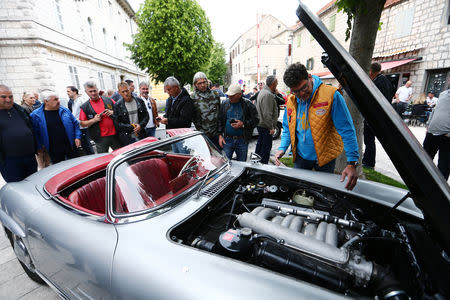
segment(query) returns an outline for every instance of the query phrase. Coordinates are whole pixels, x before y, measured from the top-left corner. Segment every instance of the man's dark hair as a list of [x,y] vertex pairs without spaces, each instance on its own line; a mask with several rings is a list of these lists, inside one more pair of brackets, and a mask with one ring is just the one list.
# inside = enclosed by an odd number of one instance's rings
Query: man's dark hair
[[298,62],[289,66],[286,70],[283,76],[283,80],[286,85],[291,88],[294,87],[298,86],[302,80],[307,80],[308,78],[308,74],[305,66]]
[[381,71],[381,64],[377,63],[372,63],[370,67],[370,70],[375,73],[377,73]]
[[77,95],[79,91],[75,86],[68,86],[65,88],[69,88],[71,91],[76,93]]
[[130,85],[134,82],[133,81],[128,79],[124,81],[129,85]]
[[215,83],[213,86],[217,88],[220,88],[220,84],[219,83]]

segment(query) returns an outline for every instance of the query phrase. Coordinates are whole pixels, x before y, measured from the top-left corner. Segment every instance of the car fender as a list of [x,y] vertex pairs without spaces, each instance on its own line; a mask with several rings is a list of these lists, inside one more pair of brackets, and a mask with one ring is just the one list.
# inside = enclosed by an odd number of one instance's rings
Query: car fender
[[0,222],[10,231],[17,236],[24,238],[26,237],[25,231],[9,216],[2,210],[0,210]]

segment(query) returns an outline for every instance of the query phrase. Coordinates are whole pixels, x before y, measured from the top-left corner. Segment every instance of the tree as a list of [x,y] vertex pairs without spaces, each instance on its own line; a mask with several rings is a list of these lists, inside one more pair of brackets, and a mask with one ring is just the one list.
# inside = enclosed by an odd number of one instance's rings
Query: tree
[[209,80],[210,80],[214,83],[219,83],[220,85],[224,85],[224,78],[226,73],[227,67],[225,57],[226,52],[224,47],[222,43],[214,42],[206,73]]
[[[349,48],[349,52],[363,70],[368,72],[372,58],[377,34],[380,27],[380,22],[381,14],[385,4],[386,0],[338,0],[336,3],[338,7],[338,11],[344,11],[348,16],[348,20],[347,39],[352,29]],[[362,152],[363,128],[363,117],[352,101],[346,96],[345,98],[355,126],[360,153]],[[345,155],[341,155],[336,161],[335,171],[341,173],[346,165],[346,160]],[[353,29],[350,28],[353,20]]]
[[207,67],[213,43],[210,24],[205,13],[195,0],[146,0],[137,14],[138,33],[134,35],[132,44],[126,45],[131,52],[131,58],[138,67],[144,70],[157,82],[163,82],[168,76],[175,76],[182,84],[192,82],[193,75],[198,71]]

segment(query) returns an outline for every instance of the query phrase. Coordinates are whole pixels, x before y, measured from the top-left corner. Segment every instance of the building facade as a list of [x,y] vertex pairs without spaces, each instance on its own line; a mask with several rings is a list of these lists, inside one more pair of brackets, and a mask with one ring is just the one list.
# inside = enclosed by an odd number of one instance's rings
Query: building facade
[[[381,63],[383,72],[397,88],[403,85],[406,81],[411,80],[414,93],[413,97],[418,97],[421,93],[434,90],[437,96],[443,90],[448,88],[447,80],[450,76],[450,9],[448,0],[431,0],[427,1],[415,0],[387,0],[380,19],[381,29],[377,35],[372,61]],[[298,23],[298,28],[294,31],[293,46],[293,60],[305,64],[310,72],[321,77],[324,82],[337,86],[337,81],[320,60],[323,50],[303,25]],[[350,41],[345,41],[345,35],[347,18],[345,14],[338,12],[334,0],[329,3],[317,13],[319,17],[344,48],[348,50]]]
[[[276,18],[270,15],[263,15],[260,20],[259,25],[260,55],[260,81],[264,81],[268,75],[277,75],[279,91],[283,91],[286,89],[282,79],[286,67],[290,62],[289,57],[289,41],[292,37],[292,32],[289,28]],[[257,49],[257,24],[243,34],[234,42],[230,48],[230,69],[229,84],[240,83],[247,93],[251,91],[256,85],[258,81],[257,74],[257,66],[258,62]]]
[[73,85],[80,89],[80,93],[84,94],[83,83],[88,80],[94,80],[100,90],[115,89],[120,80],[131,79],[136,83],[143,80],[147,80],[148,76],[136,67],[130,59],[130,54],[123,44],[132,42],[132,34],[136,32],[135,13],[128,2],[124,0],[86,0],[82,1],[68,0],[1,0],[0,5],[0,82],[12,88],[16,102],[20,102],[23,92],[28,91],[41,91],[47,89],[56,91],[62,99],[67,98],[66,91],[66,86]]

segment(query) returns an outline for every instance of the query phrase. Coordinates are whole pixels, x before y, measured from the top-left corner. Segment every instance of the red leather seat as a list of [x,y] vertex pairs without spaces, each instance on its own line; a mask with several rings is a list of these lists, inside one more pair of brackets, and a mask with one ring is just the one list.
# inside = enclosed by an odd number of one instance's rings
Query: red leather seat
[[146,193],[151,196],[152,200],[156,200],[161,197],[167,194],[171,191],[169,183],[171,178],[167,162],[162,159],[153,158],[148,160],[142,161],[132,165],[131,166],[132,171],[135,173],[139,180],[138,186]]
[[98,213],[105,214],[105,189],[106,185],[105,176],[97,179],[82,186],[74,191],[68,196],[68,200],[73,203],[86,209],[94,211]]

